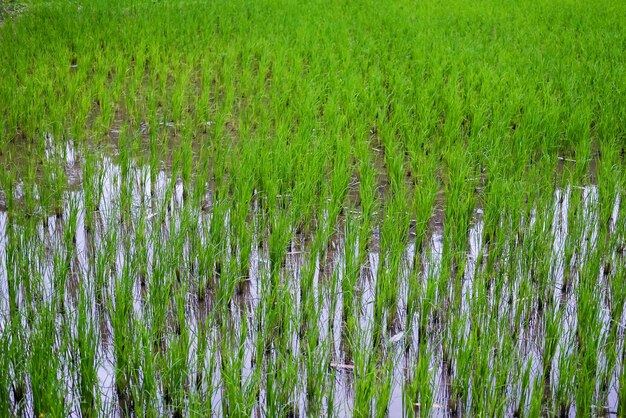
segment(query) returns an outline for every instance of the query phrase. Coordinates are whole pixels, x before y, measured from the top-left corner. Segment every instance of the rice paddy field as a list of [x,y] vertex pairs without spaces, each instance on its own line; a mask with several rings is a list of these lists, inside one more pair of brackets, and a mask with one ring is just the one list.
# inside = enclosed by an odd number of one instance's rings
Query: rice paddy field
[[507,0],[362,0],[222,0],[200,1],[118,0],[32,1],[2,1],[0,17],[0,416],[57,417],[137,416],[324,417],[503,417],[626,416],[626,3],[618,1]]

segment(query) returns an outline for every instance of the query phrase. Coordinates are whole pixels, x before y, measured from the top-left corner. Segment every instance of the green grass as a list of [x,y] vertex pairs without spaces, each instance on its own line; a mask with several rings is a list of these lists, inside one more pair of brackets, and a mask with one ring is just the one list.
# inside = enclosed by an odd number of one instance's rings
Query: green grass
[[545,416],[626,414],[625,274],[626,238],[626,59],[626,5],[610,0],[587,4],[565,0],[516,3],[492,0],[348,2],[338,0],[197,1],[97,0],[29,2],[0,4],[0,416],[107,416],[114,413],[141,416],[427,416],[432,415]]

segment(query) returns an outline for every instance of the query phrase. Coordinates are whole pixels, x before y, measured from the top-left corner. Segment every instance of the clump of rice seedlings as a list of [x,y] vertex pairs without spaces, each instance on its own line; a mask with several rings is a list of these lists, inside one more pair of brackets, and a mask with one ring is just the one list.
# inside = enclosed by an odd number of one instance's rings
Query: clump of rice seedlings
[[376,364],[376,352],[371,350],[367,346],[367,341],[365,331],[358,328],[349,338],[353,347],[351,350],[353,354],[354,368],[354,401],[352,410],[354,415],[367,416],[372,414],[372,400],[375,396],[374,389],[376,386],[377,375]]
[[407,396],[404,400],[404,413],[408,416],[416,415],[423,416],[428,416],[434,403],[435,391],[433,390],[435,374],[431,361],[433,357],[432,353],[428,352],[428,345],[424,342],[420,344],[416,354],[417,359],[412,366],[413,370],[413,376],[411,381],[405,383],[409,386],[404,389],[403,394]]
[[85,230],[94,234],[102,199],[105,171],[99,163],[97,155],[89,150],[85,154],[82,174],[84,195],[84,204]]
[[358,232],[359,224],[352,213],[348,211],[345,222],[344,264],[344,268],[341,275],[342,318],[342,322],[346,325],[349,318],[352,318],[355,314],[356,309],[355,302],[358,290],[357,285],[360,274],[361,266],[359,262],[358,247]]
[[99,342],[98,337],[94,329],[95,325],[92,318],[90,306],[88,302],[90,295],[87,294],[89,287],[82,285],[79,295],[78,308],[76,324],[76,338],[75,347],[76,347],[79,366],[77,370],[79,386],[80,402],[81,415],[88,417],[97,416],[100,409],[101,399],[97,373],[97,364],[98,346]]
[[[0,381],[2,394],[0,398],[0,411],[5,414],[10,415],[12,408],[11,399],[12,383],[10,373],[5,373]],[[9,341],[7,332],[3,332],[0,342],[2,345],[2,351],[8,355],[3,356],[2,363],[2,370],[9,371],[10,369]]]
[[323,402],[328,387],[327,382],[334,380],[334,376],[328,374],[328,366],[330,363],[330,353],[328,341],[319,341],[318,331],[316,327],[310,327],[306,336],[304,358],[306,370],[306,386],[307,414],[314,415],[318,415],[323,413]]
[[261,369],[257,368],[250,376],[244,377],[244,356],[246,348],[246,340],[248,332],[247,312],[241,312],[241,323],[239,331],[240,335],[237,339],[237,332],[229,331],[225,325],[223,326],[224,338],[223,340],[225,344],[231,344],[231,347],[222,347],[220,351],[222,355],[220,373],[224,382],[223,403],[224,403],[223,410],[225,414],[234,415],[250,415],[258,397]]
[[27,368],[32,391],[34,416],[47,415],[63,415],[69,413],[65,401],[65,393],[64,386],[60,380],[63,356],[63,351],[66,347],[63,333],[59,333],[55,323],[55,304],[49,304],[41,305],[34,323],[36,331],[31,335],[30,342],[31,350],[28,357],[29,362]]
[[[132,288],[134,283],[132,273],[132,261],[127,258],[124,262],[122,270],[115,275],[115,279],[112,297],[109,306],[113,336],[113,343],[115,358],[115,389],[120,408],[123,412],[130,413],[133,409],[132,389],[134,374],[132,356],[135,341],[133,313],[133,295]],[[128,250],[128,241],[125,245]]]
[[383,363],[379,365],[378,370],[377,383],[379,390],[374,401],[376,408],[375,415],[379,417],[384,417],[388,415],[389,411],[389,403],[392,395],[393,373],[394,365],[397,361],[393,357],[393,353],[387,353],[387,356],[381,360]]
[[[444,218],[445,219],[443,249],[442,271],[443,279],[440,284],[445,288],[452,282],[453,290],[451,302],[457,310],[460,306],[461,296],[460,285],[462,281],[462,274],[465,268],[466,256],[466,243],[475,202],[474,189],[474,181],[470,164],[463,150],[450,149],[448,153],[448,180],[446,186],[446,202]],[[439,292],[444,292],[442,287]]]

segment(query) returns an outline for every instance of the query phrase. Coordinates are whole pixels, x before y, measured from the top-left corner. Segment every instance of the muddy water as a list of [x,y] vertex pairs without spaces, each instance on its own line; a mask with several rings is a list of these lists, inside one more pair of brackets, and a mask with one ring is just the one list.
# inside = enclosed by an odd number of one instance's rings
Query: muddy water
[[[63,216],[50,215],[38,228],[38,238],[48,250],[37,259],[37,269],[42,275],[44,299],[49,300],[54,286],[55,254],[63,248],[63,234],[67,220],[76,213],[75,252],[72,263],[73,280],[67,284],[66,305],[76,307],[79,289],[83,289],[88,299],[97,300],[93,274],[93,253],[104,246],[113,230],[123,237],[130,227],[120,224],[120,194],[126,178],[132,180],[130,220],[146,219],[146,237],[155,228],[159,228],[166,246],[171,235],[180,228],[182,210],[192,210],[202,245],[207,245],[213,209],[187,208],[182,181],[170,178],[164,169],[152,178],[150,167],[131,164],[126,175],[111,157],[102,156],[102,190],[94,231],[88,232],[85,226],[85,194],[80,188],[67,192]],[[329,277],[335,273],[340,284],[345,263],[346,242],[341,235],[333,237],[324,260],[316,258],[312,289],[318,297],[320,341],[328,342],[328,353],[320,357],[329,363],[328,379],[334,372],[334,380],[328,384],[332,388],[333,416],[352,416],[355,385],[354,360],[346,350],[346,337],[342,329],[342,297],[340,288],[328,289]],[[400,273],[399,319],[385,331],[385,355],[394,364],[388,412],[390,416],[402,416],[406,410],[403,388],[412,373],[419,344],[416,319],[410,329],[406,329],[406,314],[415,243],[409,241]],[[553,241],[550,274],[555,300],[560,300],[564,315],[559,347],[566,347],[575,339],[578,312],[575,291],[564,291],[563,279],[567,270],[565,254],[570,188],[556,190],[554,198],[554,217],[549,237]],[[266,242],[252,248],[249,279],[242,294],[231,302],[231,321],[234,332],[241,333],[242,315],[246,315],[251,328],[245,337],[243,379],[247,379],[253,372],[255,319],[263,296],[263,277],[269,269],[269,253]],[[88,319],[98,330],[97,377],[104,415],[119,414],[114,384],[116,364],[113,327],[105,306],[93,303]],[[476,209],[469,235],[467,259],[462,277],[460,316],[469,316],[474,302],[476,274],[481,271],[488,248],[483,246],[483,222],[481,209]],[[362,308],[358,319],[365,336],[365,344],[371,346],[378,270],[382,260],[375,244],[362,267],[357,291]],[[451,414],[450,405],[451,389],[443,358],[440,334],[434,333],[429,339],[432,356],[429,367],[432,375],[433,403],[432,416],[447,416]],[[307,257],[307,239],[296,239],[292,243],[281,275],[289,286],[295,313],[300,311],[300,282]],[[201,324],[211,309],[212,300],[199,301],[194,293],[188,292],[184,304],[190,341],[189,376],[194,376]],[[0,333],[5,331],[10,321],[7,257],[9,220],[6,212],[0,211]],[[440,225],[433,230],[421,259],[420,282],[423,290],[440,275],[443,252],[443,231]],[[541,340],[542,324],[520,330],[518,350],[531,365],[531,381],[541,373],[542,353],[537,341]],[[582,191],[583,218],[587,220],[583,240],[585,244],[577,255],[582,258],[596,239],[598,223],[594,208],[598,198],[597,186],[587,186]],[[119,239],[114,249],[116,259],[107,284],[110,294],[114,293],[115,276],[123,270],[128,251],[139,251],[134,242],[124,244],[125,239]],[[62,152],[70,181],[76,184],[81,182],[80,159],[70,143]],[[133,288],[133,316],[142,319],[149,294],[139,278]],[[297,384],[292,415],[307,417],[307,402],[304,388]],[[491,300],[490,304],[503,304],[496,310],[505,315],[516,307],[518,286],[514,284],[503,291],[502,299],[514,301],[512,307],[504,307],[503,302]],[[223,388],[220,383],[220,368],[216,367],[213,381],[216,388],[211,402],[216,413],[222,414]],[[605,408],[614,412],[617,407],[617,375],[615,375]],[[79,396],[73,384],[67,381],[68,402],[74,411],[79,411]],[[265,416],[266,388],[262,384],[254,416]],[[296,327],[291,327],[292,353],[300,353],[301,343]],[[603,304],[601,321],[604,331],[609,327],[609,307]],[[153,243],[147,243],[146,256],[150,267],[156,255]],[[508,382],[507,392],[518,398],[519,382]],[[183,260],[194,259],[191,246],[185,244]],[[617,198],[611,223],[615,227],[620,202]],[[26,412],[33,410],[32,396],[27,396]],[[159,405],[166,410],[163,392],[159,391]],[[214,342],[219,335],[213,330],[208,332],[208,338]],[[165,219],[157,220],[162,207],[167,207]],[[552,381],[558,381],[559,370],[552,368]],[[60,151],[50,144],[49,158]],[[508,404],[506,414],[513,414],[515,405]],[[206,362],[221,354],[208,352]],[[328,392],[322,404],[328,407],[330,401]],[[467,338],[470,330],[469,322],[463,332]],[[562,354],[559,348],[556,353],[555,365]],[[527,221],[531,225],[539,220],[532,218]],[[301,366],[302,382],[307,379]],[[573,405],[569,414],[576,414]],[[204,201],[212,202],[210,194]]]

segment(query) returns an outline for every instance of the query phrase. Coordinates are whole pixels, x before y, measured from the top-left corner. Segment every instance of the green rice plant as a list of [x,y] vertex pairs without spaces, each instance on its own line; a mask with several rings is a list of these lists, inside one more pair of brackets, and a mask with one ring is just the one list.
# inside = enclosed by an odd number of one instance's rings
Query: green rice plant
[[424,275],[425,284],[422,288],[419,306],[418,321],[418,340],[421,342],[426,340],[427,336],[428,326],[430,322],[432,313],[437,310],[439,303],[437,295],[437,291],[439,283],[436,277],[434,277],[434,272],[429,271]]
[[133,361],[141,368],[141,384],[136,384],[133,389],[133,406],[137,414],[157,414],[157,394],[159,383],[157,372],[157,365],[158,357],[153,354],[153,346],[149,330],[145,323],[138,321],[137,326],[139,330],[138,345],[134,354],[137,358]]
[[98,385],[97,363],[98,337],[95,331],[93,322],[88,312],[88,296],[86,287],[82,287],[79,296],[77,319],[77,336],[75,344],[77,348],[79,361],[78,376],[79,386],[81,414],[86,417],[90,417],[97,416],[100,409],[100,395]]
[[[291,416],[299,413],[293,397],[295,388],[297,372],[297,365],[288,359],[282,354],[278,354],[276,359],[268,364],[268,372],[266,394],[266,403],[267,413],[276,416]],[[283,386],[278,383],[285,383]]]
[[414,365],[415,369],[412,381],[409,383],[411,387],[406,389],[403,393],[409,393],[408,398],[404,400],[405,415],[416,415],[415,412],[421,416],[428,416],[433,406],[435,393],[433,389],[434,385],[435,372],[431,366],[431,361],[433,354],[428,351],[428,346],[425,342],[421,342],[417,356],[417,363]]
[[378,374],[380,375],[377,378],[380,390],[375,399],[376,410],[375,412],[376,416],[381,417],[387,416],[389,412],[389,402],[391,398],[393,379],[393,371],[396,360],[388,353],[385,359],[381,359],[384,363],[379,366]]
[[73,271],[72,263],[76,254],[76,233],[79,207],[79,203],[76,198],[70,198],[67,218],[63,224],[62,246],[54,253],[54,267],[53,284],[55,292],[54,297],[58,306],[61,311],[65,311],[67,282],[71,274],[72,275],[77,273]]
[[573,341],[564,340],[559,348],[560,348],[560,352],[558,364],[559,373],[559,377],[555,392],[555,398],[558,408],[558,413],[561,415],[569,413],[570,408],[572,404],[573,393],[575,389],[574,382],[578,360],[577,356],[577,352],[571,349],[573,345]]
[[8,416],[11,412],[12,407],[11,398],[12,386],[10,364],[11,366],[11,358],[9,349],[10,345],[8,336],[9,334],[7,330],[3,329],[0,338],[0,342],[2,348],[2,352],[5,353],[0,364],[0,370],[2,370],[2,377],[0,380],[0,411]]
[[624,360],[626,358],[624,346],[622,344],[622,351],[621,366],[619,370],[619,389],[618,398],[617,413],[619,414],[623,413],[626,408],[626,385],[623,384],[626,382],[626,368]]
[[491,399],[489,399],[488,406],[488,410],[495,415],[503,415],[507,406],[506,398],[508,382],[516,363],[514,357],[508,354],[512,352],[515,342],[506,336],[504,336],[494,356],[494,362],[498,365],[496,368]]
[[[251,376],[244,378],[242,375],[244,364],[244,357],[245,347],[248,330],[247,314],[242,311],[241,320],[240,338],[238,338],[232,333],[231,339],[227,344],[234,344],[231,346],[224,345],[220,351],[222,356],[221,375],[224,385],[224,412],[229,415],[244,416],[251,414],[258,397],[260,379],[261,375],[260,369],[256,369]],[[225,328],[224,331],[228,332]]]
[[27,373],[26,369],[29,365],[27,355],[25,351],[27,341],[23,335],[18,334],[13,336],[7,350],[10,353],[11,367],[13,371],[13,382],[11,387],[14,400],[14,404],[17,410],[22,410],[25,405],[24,403],[28,388],[26,378]]
[[623,266],[616,267],[614,275],[610,275],[608,289],[611,295],[610,312],[610,324],[608,334],[606,338],[607,356],[608,369],[613,369],[619,361],[619,355],[618,344],[619,338],[620,326],[626,300],[626,292],[623,287],[618,284],[623,281],[625,271]]
[[[230,224],[232,227],[231,242],[231,246],[238,245],[238,258],[240,275],[242,280],[249,276],[250,259],[253,236],[253,232],[248,222],[248,217],[251,203],[254,193],[254,174],[251,169],[253,165],[252,159],[249,156],[250,160],[245,160],[237,168],[238,175],[234,185],[233,195],[233,210],[230,214]],[[236,255],[237,249],[233,247],[232,253]]]
[[185,316],[186,300],[186,286],[183,284],[175,290],[174,298],[172,310],[175,317],[174,332],[169,339],[167,347],[162,359],[161,367],[163,392],[166,404],[172,409],[174,415],[181,417],[189,384],[188,370],[189,371],[190,338]]
[[354,365],[354,387],[355,393],[354,397],[353,412],[354,416],[370,416],[372,413],[372,400],[374,397],[374,389],[377,376],[376,367],[376,354],[370,350],[365,344],[365,337],[362,330],[357,329],[350,337],[351,340]]
[[529,358],[526,363],[525,367],[521,373],[520,390],[520,394],[518,403],[515,410],[515,415],[521,416],[524,410],[526,412],[527,404],[527,400],[530,399],[530,395],[532,395],[532,388],[530,385],[530,378],[532,367],[532,362]]
[[62,333],[57,340],[57,330],[54,319],[55,306],[50,304],[42,304],[34,325],[37,325],[36,331],[32,336],[30,342],[30,350],[27,367],[33,399],[33,411],[36,416],[45,415],[64,415],[68,413],[63,386],[60,381],[63,353],[63,338]]
[[405,250],[408,239],[409,222],[408,207],[407,202],[403,199],[396,199],[392,198],[387,208],[385,208],[385,217],[381,229],[380,245],[381,249],[381,265],[378,271],[377,284],[377,298],[379,294],[383,299],[383,303],[386,309],[388,309],[393,320],[396,314],[398,302],[398,295],[401,273],[401,269]]
[[[122,272],[115,276],[113,298],[109,304],[109,309],[113,334],[113,344],[115,356],[115,387],[120,409],[129,413],[133,409],[131,388],[133,383],[133,366],[132,357],[135,340],[133,329],[133,302],[132,289],[133,285],[132,274],[132,260],[125,259]],[[127,241],[125,245],[127,249],[129,245]]]
[[578,351],[579,357],[577,375],[578,384],[576,390],[576,406],[578,410],[591,412],[594,402],[598,369],[599,351],[603,343],[602,328],[599,317],[600,304],[595,289],[595,282],[599,274],[598,254],[594,250],[587,258],[585,265],[580,271],[579,279],[580,283],[577,290],[577,325],[576,336],[578,344]]
[[546,316],[544,316],[545,321],[544,328],[545,331],[542,362],[543,366],[543,375],[549,378],[552,372],[554,358],[558,348],[558,344],[561,339],[562,327],[562,311],[559,309],[552,309],[547,311]]
[[412,208],[415,219],[415,251],[413,263],[417,265],[425,241],[430,219],[432,215],[439,186],[437,181],[436,170],[436,162],[435,157],[425,156],[413,150],[409,150],[411,157],[411,172],[414,179],[414,190]]
[[539,375],[534,379],[532,392],[530,402],[530,407],[527,414],[529,417],[541,415],[542,411],[543,387],[543,376]]
[[95,227],[95,217],[100,208],[100,203],[102,199],[105,172],[98,162],[97,156],[89,150],[85,152],[85,162],[83,166],[83,183],[84,195],[85,227],[87,231],[94,231]]
[[322,409],[324,396],[327,391],[327,382],[334,377],[328,375],[328,367],[330,356],[329,344],[325,341],[318,344],[317,328],[309,327],[306,339],[306,349],[304,361],[306,362],[306,386],[307,414],[312,415],[322,415]]
[[376,186],[375,172],[372,166],[370,151],[368,149],[368,142],[360,138],[355,146],[355,157],[358,161],[359,190],[360,204],[360,210],[362,218],[361,227],[359,233],[359,245],[358,250],[359,264],[363,263],[367,254],[368,244],[371,234],[374,221],[373,217],[378,208],[378,201],[376,198]]
[[454,303],[458,310],[460,299],[460,289],[461,277],[464,270],[467,238],[475,202],[475,198],[473,193],[474,182],[470,164],[463,150],[450,150],[447,156],[448,160],[448,181],[446,185],[446,197],[445,220],[443,250],[442,274],[446,275],[441,284],[447,286],[449,276],[454,286]]
[[301,328],[300,335],[307,335],[307,343],[317,345],[319,341],[319,327],[314,325],[319,317],[319,313],[320,307],[317,303],[317,296],[315,292],[314,285],[318,250],[313,249],[310,256],[304,260],[299,284],[300,288],[300,313],[299,315]]
[[270,212],[270,234],[268,239],[269,253],[270,268],[272,283],[277,284],[278,282],[281,269],[284,265],[289,242],[291,241],[293,232],[291,228],[290,214],[279,210],[276,213]]
[[357,289],[357,284],[360,274],[360,267],[358,249],[358,222],[349,210],[344,225],[344,234],[345,238],[344,249],[344,267],[341,276],[342,317],[342,321],[347,324],[348,319],[354,315],[355,309],[355,300]]

